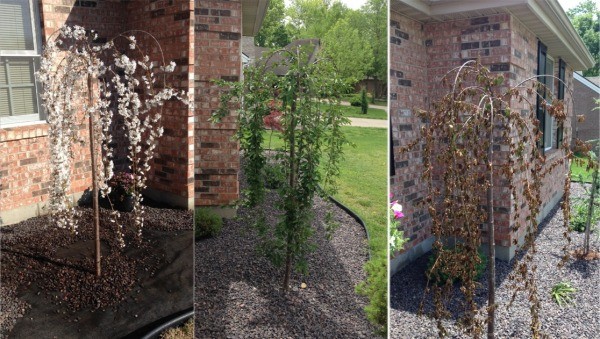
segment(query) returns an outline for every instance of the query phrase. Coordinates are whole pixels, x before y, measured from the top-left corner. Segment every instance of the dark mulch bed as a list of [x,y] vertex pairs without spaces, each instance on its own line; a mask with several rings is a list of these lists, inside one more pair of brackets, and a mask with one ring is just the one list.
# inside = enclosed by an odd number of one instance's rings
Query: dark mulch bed
[[[49,337],[123,337],[139,328],[178,311],[191,307],[193,279],[192,272],[193,245],[192,234],[193,223],[191,211],[151,207],[146,207],[145,222],[141,243],[136,240],[135,230],[125,226],[126,247],[121,250],[118,246],[109,219],[109,211],[101,208],[102,277],[96,277],[94,273],[94,241],[91,208],[79,208],[82,213],[77,236],[69,231],[55,228],[48,216],[36,217],[0,229],[2,275],[1,280],[1,336],[20,338]],[[132,214],[121,212],[121,218],[127,226]]]
[[[566,241],[563,236],[564,229],[562,211],[556,207],[540,225],[536,241],[537,252],[534,261],[537,266],[536,277],[541,305],[540,319],[542,332],[552,338],[597,338],[600,332],[598,290],[600,279],[600,260],[589,261],[572,259],[562,268],[557,267],[562,255],[562,247]],[[394,338],[434,338],[438,336],[435,320],[425,315],[418,315],[420,303],[423,299],[426,283],[425,272],[429,252],[394,275],[391,280],[390,336]],[[523,256],[518,254],[510,263],[496,260],[496,301],[499,306],[496,312],[496,337],[501,338],[526,338],[531,337],[529,328],[531,320],[527,296],[520,292],[511,308],[506,308],[512,295],[511,282],[507,277],[513,269],[513,262]],[[553,300],[550,293],[552,286],[562,281],[569,281],[578,291],[573,295],[576,304],[559,307]],[[455,319],[463,311],[461,294],[458,283],[454,288],[452,297],[446,302]],[[487,280],[484,275],[475,298],[480,310],[484,313],[487,302]],[[443,322],[450,338],[470,338],[461,332],[454,320],[446,319]],[[571,248],[580,247],[583,243],[583,235],[573,231]],[[432,297],[429,293],[425,298],[424,310],[426,314],[432,314]],[[573,184],[571,190],[572,196],[581,196],[583,190],[579,184]],[[597,233],[592,233],[591,247],[597,251],[600,247]],[[484,324],[484,336],[487,328]]]
[[[372,325],[368,321],[363,310],[367,303],[367,298],[356,295],[355,286],[366,278],[363,266],[368,259],[365,231],[355,220],[333,205],[317,199],[314,206],[315,219],[313,223],[315,234],[312,239],[316,247],[309,260],[309,274],[305,276],[294,274],[290,282],[291,289],[286,296],[281,291],[283,269],[274,267],[269,261],[256,252],[257,237],[250,220],[244,219],[252,213],[246,208],[238,209],[238,220],[225,220],[222,233],[216,237],[198,241],[195,246],[195,332],[197,338],[357,338],[374,337]],[[327,208],[331,208],[340,225],[330,241],[326,240],[323,224]],[[271,224],[277,220],[273,202],[278,198],[276,192],[269,192],[265,204],[261,207]],[[307,288],[301,289],[302,283],[306,284]]]

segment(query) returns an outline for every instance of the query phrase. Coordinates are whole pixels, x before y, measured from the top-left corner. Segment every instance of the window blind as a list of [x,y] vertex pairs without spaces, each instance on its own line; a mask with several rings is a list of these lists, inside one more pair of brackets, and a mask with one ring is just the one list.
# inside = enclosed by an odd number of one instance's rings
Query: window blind
[[29,1],[25,0],[0,0],[0,50],[8,51],[13,50],[34,50],[34,40],[33,31],[31,23],[31,14],[29,6]]

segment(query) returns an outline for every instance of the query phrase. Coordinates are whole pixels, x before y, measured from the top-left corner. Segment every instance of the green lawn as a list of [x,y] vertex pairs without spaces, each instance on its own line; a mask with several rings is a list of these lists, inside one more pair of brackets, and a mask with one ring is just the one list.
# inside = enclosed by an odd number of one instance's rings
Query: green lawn
[[580,181],[580,175],[584,182],[591,183],[592,177],[592,171],[590,171],[586,170],[586,165],[585,163],[581,164],[577,163],[576,159],[580,159],[579,157],[575,157],[571,162],[571,179],[576,181]]
[[360,107],[348,106],[341,106],[342,111],[345,116],[348,117],[363,118],[374,119],[387,120],[387,112],[381,109],[369,108],[366,115],[361,113]]

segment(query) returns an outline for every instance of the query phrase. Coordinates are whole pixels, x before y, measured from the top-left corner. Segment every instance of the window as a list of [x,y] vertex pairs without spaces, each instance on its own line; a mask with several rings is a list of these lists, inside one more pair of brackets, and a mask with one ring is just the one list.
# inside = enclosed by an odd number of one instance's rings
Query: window
[[[545,77],[546,94],[545,97],[547,103],[551,104],[551,99],[554,92],[554,78],[551,76],[553,75],[554,61],[547,55],[546,64],[545,74],[550,76]],[[544,150],[546,151],[552,148],[552,133],[554,125],[556,125],[554,116],[553,118],[546,110],[545,114],[544,137]]]
[[545,45],[538,41],[538,67],[537,72],[538,76],[538,80],[543,86],[538,91],[536,116],[540,122],[540,130],[542,131],[543,135],[539,142],[538,147],[545,151],[552,149],[552,140],[553,142],[552,134],[554,126],[556,125],[555,120],[547,111],[542,104],[545,101],[550,104],[554,89],[554,79],[553,74],[554,64],[554,60],[547,55],[547,49]]
[[40,56],[40,45],[37,9],[37,1],[29,0],[0,0],[0,128],[16,124],[37,121],[43,119],[39,104],[38,91],[38,85],[35,80],[34,73],[38,67]]
[[[558,91],[557,98],[560,100],[564,100],[565,88],[565,73],[566,65],[563,59],[559,59],[559,65],[558,76],[559,80],[558,85]],[[563,141],[563,123],[560,123],[557,127],[557,148],[559,148]]]

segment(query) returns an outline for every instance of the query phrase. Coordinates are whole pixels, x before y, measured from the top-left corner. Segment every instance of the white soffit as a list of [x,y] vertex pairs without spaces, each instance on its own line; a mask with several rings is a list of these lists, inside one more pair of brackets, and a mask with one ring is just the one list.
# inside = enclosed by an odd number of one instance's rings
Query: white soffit
[[267,11],[269,0],[242,0],[242,35],[247,36],[255,36],[259,31]]
[[535,34],[548,48],[548,53],[555,57],[562,58],[575,70],[584,70],[593,66],[595,61],[572,26],[568,18],[556,0],[506,0],[502,1],[482,0],[391,0],[391,10],[402,15],[424,23],[445,21],[492,15],[500,13],[510,13]]

